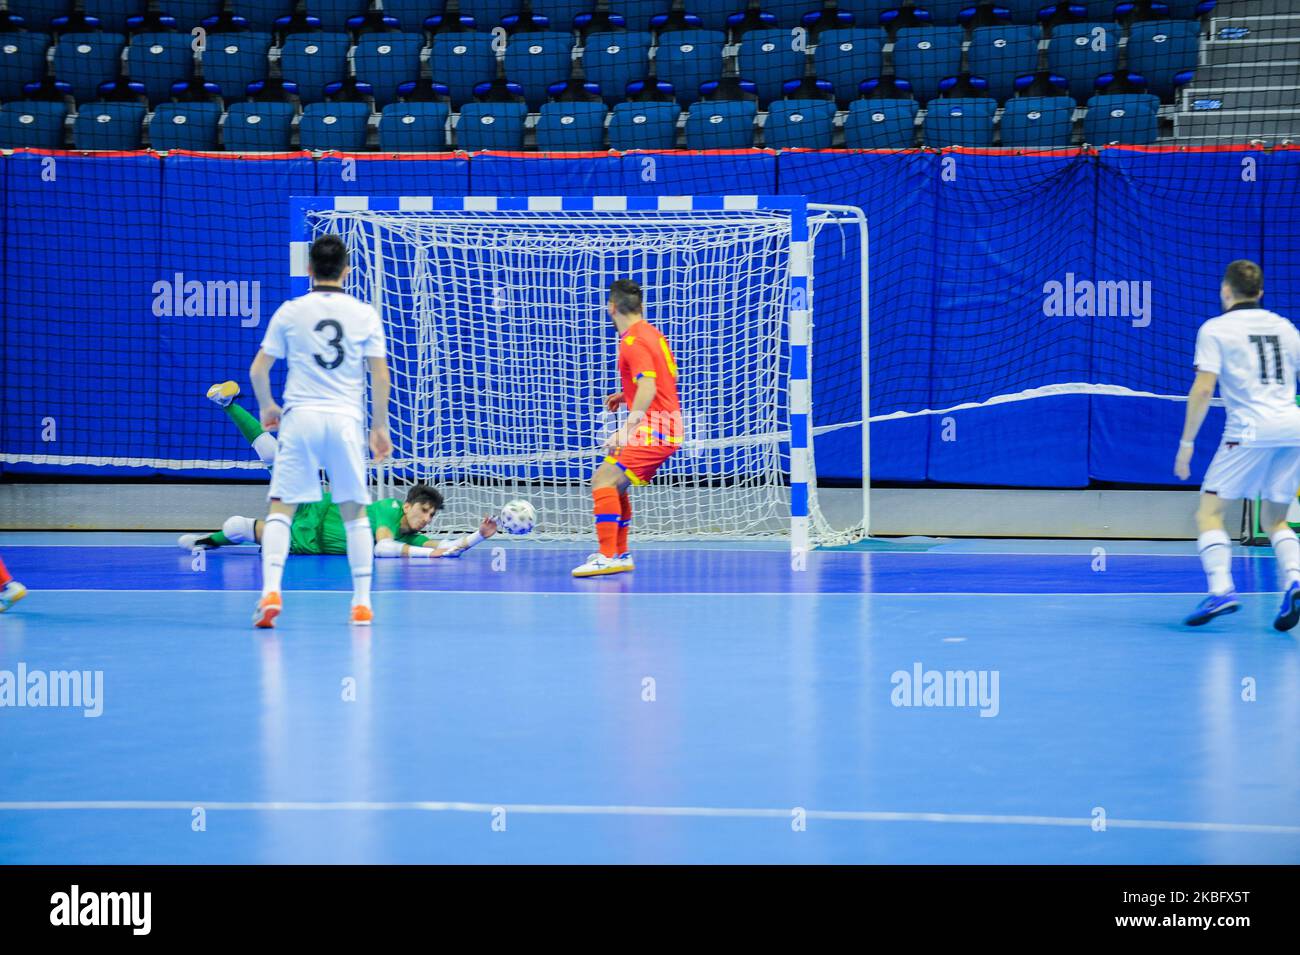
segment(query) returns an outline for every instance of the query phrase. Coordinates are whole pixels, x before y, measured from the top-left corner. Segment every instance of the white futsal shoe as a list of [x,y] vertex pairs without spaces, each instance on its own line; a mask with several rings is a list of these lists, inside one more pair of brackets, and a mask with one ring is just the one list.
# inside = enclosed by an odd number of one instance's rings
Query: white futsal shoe
[[588,577],[609,575],[627,572],[635,569],[629,553],[612,557],[606,557],[598,552],[589,555],[586,562],[572,570],[572,575],[576,577]]
[[196,547],[200,549],[211,549],[212,545],[210,539],[210,534],[184,534],[179,537],[177,541],[179,548],[188,552],[192,552]]

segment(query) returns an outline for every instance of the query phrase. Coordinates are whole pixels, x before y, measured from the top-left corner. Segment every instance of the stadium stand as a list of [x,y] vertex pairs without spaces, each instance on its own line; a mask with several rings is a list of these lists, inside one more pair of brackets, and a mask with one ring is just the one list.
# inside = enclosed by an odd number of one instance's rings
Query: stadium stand
[[1164,20],[1135,23],[1130,30],[1127,43],[1127,64],[1129,71],[1141,74],[1147,81],[1152,92],[1163,100],[1172,100],[1176,88],[1182,81],[1181,73],[1195,70],[1198,62],[1200,26],[1196,22]]
[[1081,102],[1093,93],[1096,76],[1116,70],[1118,62],[1120,31],[1116,25],[1096,22],[1059,25],[1054,28],[1048,42],[1047,63],[1049,70],[1069,78],[1069,94]]
[[41,78],[45,74],[46,57],[51,37],[42,33],[12,33],[0,36],[0,101],[21,98],[25,84]]
[[1039,57],[1039,44],[1041,32],[1037,26],[1007,25],[982,27],[973,30],[967,54],[969,72],[982,77],[989,81],[989,91],[1000,102],[1007,100],[1014,92],[1013,82],[1017,76],[1037,72]]
[[87,16],[96,18],[100,29],[107,32],[126,33],[129,19],[146,11],[148,4],[145,0],[82,0],[82,10]]
[[1022,97],[1009,100],[1006,104],[999,124],[1000,144],[1005,147],[1041,148],[1046,147],[1067,147],[1072,144],[1073,130],[1073,116],[1076,106],[1074,101],[1068,97]]
[[27,30],[46,31],[50,28],[50,20],[68,13],[72,6],[72,0],[24,0],[8,4],[12,13],[16,13],[25,18],[25,25]]
[[648,60],[653,38],[649,33],[640,31],[627,31],[619,33],[593,33],[586,36],[581,63],[585,78],[599,85],[606,103],[612,105],[624,99],[628,82],[644,78],[648,69]]
[[370,84],[374,92],[375,107],[380,109],[396,100],[398,84],[420,76],[420,61],[424,40],[423,35],[410,33],[372,33],[361,36],[353,52],[354,75],[358,81]]
[[351,152],[363,150],[366,146],[368,121],[371,114],[370,105],[360,102],[313,103],[304,109],[299,128],[300,147],[309,150],[333,150]]
[[771,103],[763,129],[765,147],[778,149],[801,148],[822,149],[831,147],[834,132],[835,104],[830,101],[808,100],[782,100]]
[[997,102],[990,98],[950,98],[930,101],[923,126],[923,134],[925,145],[938,148],[953,146],[987,147],[993,145],[994,119],[997,108]]
[[208,36],[206,45],[199,58],[204,80],[217,84],[223,97],[229,100],[241,97],[250,83],[265,79],[268,74],[268,51],[271,45],[271,33],[259,32],[212,34]]
[[92,99],[97,95],[100,84],[119,76],[121,51],[126,42],[124,35],[109,33],[69,33],[61,36],[55,46],[52,67],[54,78],[70,84],[74,96],[78,101]]
[[817,77],[830,82],[840,103],[846,104],[857,96],[858,86],[862,80],[880,76],[883,71],[883,54],[884,32],[878,29],[849,28],[828,30],[820,35],[814,56],[814,68]]
[[507,44],[504,59],[505,78],[523,86],[525,99],[530,108],[535,109],[546,101],[548,86],[568,79],[572,70],[572,38],[568,33],[541,32],[517,34]]
[[64,143],[67,108],[63,102],[41,101],[18,101],[3,104],[0,108],[0,148],[33,148],[54,149],[61,148]]
[[296,5],[296,0],[226,0],[226,11],[245,18],[252,29],[262,31],[271,31],[279,18],[290,15]]
[[602,102],[552,102],[544,104],[541,108],[536,129],[536,146],[541,151],[565,151],[582,152],[597,151],[604,148],[604,126],[607,113],[607,107]]
[[940,79],[960,73],[964,32],[961,27],[951,26],[932,27],[906,27],[899,30],[892,53],[892,60],[895,74],[910,81],[919,100],[924,102],[937,95]]
[[910,100],[873,99],[853,101],[846,116],[844,128],[845,147],[855,149],[902,149],[915,147],[916,141],[915,121],[919,111],[918,103]]
[[159,103],[170,95],[172,84],[189,78],[193,70],[193,55],[191,49],[191,38],[188,34],[172,33],[141,33],[132,37],[126,52],[126,71],[132,81],[142,83],[151,104]]
[[491,35],[479,33],[446,33],[434,36],[430,47],[429,68],[433,80],[448,85],[452,104],[457,107],[472,99],[474,87],[481,82],[495,78],[497,73],[497,61],[492,49]]
[[1142,145],[1155,142],[1158,134],[1158,119],[1159,100],[1151,94],[1100,94],[1088,100],[1083,129],[1084,142],[1096,146],[1111,143]]
[[756,83],[760,104],[766,104],[780,97],[785,81],[802,78],[806,71],[807,55],[802,46],[797,47],[789,29],[760,29],[747,32],[740,43],[737,63],[740,75]]
[[340,33],[318,32],[305,34],[292,34],[286,38],[280,54],[280,70],[284,79],[297,84],[301,101],[305,105],[323,100],[325,85],[346,75],[347,56],[350,43],[348,35]]

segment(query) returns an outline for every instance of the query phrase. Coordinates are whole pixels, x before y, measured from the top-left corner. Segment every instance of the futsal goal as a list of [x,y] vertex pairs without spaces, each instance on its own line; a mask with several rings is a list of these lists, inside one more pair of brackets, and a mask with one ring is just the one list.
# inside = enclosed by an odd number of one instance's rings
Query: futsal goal
[[589,537],[591,518],[587,481],[618,418],[602,409],[605,396],[620,389],[616,366],[617,336],[605,309],[611,281],[631,277],[644,289],[646,316],[670,341],[678,367],[684,445],[637,496],[637,539],[788,538],[793,548],[857,540],[869,531],[869,442],[863,429],[862,490],[848,516],[830,522],[819,501],[813,436],[838,422],[817,422],[817,382],[810,376],[816,347],[817,235],[827,227],[844,230],[842,248],[859,260],[860,426],[868,420],[867,223],[861,209],[808,203],[801,197],[295,197],[291,258],[295,295],[307,291],[307,247],[319,234],[338,233],[351,251],[348,291],[379,309],[388,336],[393,387],[393,457],[374,476],[385,492],[423,481],[443,489],[447,524],[469,526],[511,497],[527,497],[539,510],[538,535],[557,539]]

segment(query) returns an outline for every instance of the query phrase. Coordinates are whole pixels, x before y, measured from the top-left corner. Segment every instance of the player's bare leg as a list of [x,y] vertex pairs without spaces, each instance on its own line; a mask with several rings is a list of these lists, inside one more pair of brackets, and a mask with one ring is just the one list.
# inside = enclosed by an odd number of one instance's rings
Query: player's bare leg
[[[597,468],[592,480],[593,511],[599,548],[598,552],[591,554],[583,564],[573,569],[572,574],[576,577],[603,576],[626,572],[632,569],[630,557],[624,559],[622,555],[626,547],[626,535],[620,551],[619,534],[624,512],[620,497],[625,497],[631,482],[623,471],[611,462],[605,461]],[[630,501],[627,511],[630,519]]]
[[272,628],[275,620],[282,610],[281,585],[284,567],[289,552],[291,539],[291,523],[297,505],[273,499],[270,506],[270,511],[262,529],[262,563],[263,585],[262,596],[253,615],[254,626],[260,628]]
[[1223,517],[1225,502],[1217,494],[1203,492],[1200,496],[1196,517],[1198,528],[1198,553],[1207,578],[1209,594],[1184,621],[1189,626],[1201,625],[1216,617],[1236,612],[1240,607],[1231,575],[1231,542],[1224,525]]
[[1261,525],[1268,533],[1278,564],[1278,579],[1284,592],[1281,607],[1274,621],[1274,628],[1283,632],[1293,629],[1300,621],[1300,540],[1285,519],[1290,505],[1264,500],[1261,509]]
[[27,595],[27,590],[24,585],[13,579],[2,560],[0,560],[0,612],[6,611],[21,599]]
[[353,594],[350,616],[351,624],[364,626],[372,624],[371,588],[374,553],[374,535],[364,506],[356,502],[339,502],[338,508],[345,527],[347,555],[352,574]]

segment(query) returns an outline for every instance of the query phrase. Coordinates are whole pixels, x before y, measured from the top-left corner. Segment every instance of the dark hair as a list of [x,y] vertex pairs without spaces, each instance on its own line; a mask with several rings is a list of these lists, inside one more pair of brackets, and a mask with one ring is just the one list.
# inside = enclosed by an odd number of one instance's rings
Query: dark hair
[[642,290],[638,283],[629,279],[620,279],[613,282],[610,287],[610,297],[617,312],[624,315],[639,314],[642,310]]
[[1262,292],[1262,270],[1258,264],[1248,260],[1240,259],[1230,263],[1225,272],[1224,281],[1237,297],[1246,300],[1257,300]]
[[432,506],[435,511],[442,511],[444,500],[442,494],[436,489],[424,484],[416,484],[409,489],[406,498],[406,503],[413,504],[427,504]]
[[311,245],[309,254],[312,277],[318,281],[335,282],[340,279],[348,262],[348,251],[341,238],[333,233],[317,238]]

